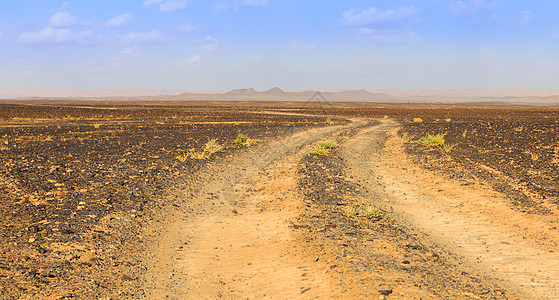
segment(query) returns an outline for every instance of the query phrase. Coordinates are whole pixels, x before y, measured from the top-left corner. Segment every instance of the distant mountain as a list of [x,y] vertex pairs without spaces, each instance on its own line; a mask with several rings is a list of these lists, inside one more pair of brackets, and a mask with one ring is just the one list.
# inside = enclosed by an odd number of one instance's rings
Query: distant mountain
[[[210,94],[188,93],[184,93],[177,96],[165,96],[170,100],[233,100],[240,101],[247,100],[270,101],[305,101],[310,100],[317,91],[313,90],[297,92],[286,92],[279,88],[274,88],[260,92],[252,88],[242,89],[237,89],[220,94]],[[379,93],[371,93],[365,90],[347,90],[349,91],[320,92],[323,97],[328,101],[353,101],[358,102],[363,101],[367,102],[374,101],[397,101],[399,98]]]
[[259,94],[261,93],[257,92],[254,88],[249,88],[245,89],[237,89],[224,93],[223,95],[229,96],[242,97],[249,97],[254,96]]
[[238,89],[233,90],[225,93],[223,94],[224,96],[245,97],[252,97],[256,96],[258,97],[275,96],[273,97],[281,96],[285,96],[288,94],[285,92],[277,87],[275,87],[268,90],[261,92],[256,91],[254,88]]
[[399,98],[391,96],[381,93],[371,93],[365,90],[361,89],[362,90],[354,90],[335,92],[328,92],[322,93],[324,97],[328,100],[337,101],[363,101],[368,102],[393,101]]
[[[124,101],[186,101],[190,100],[195,101],[308,101],[318,92],[314,90],[285,91],[277,87],[262,91],[252,88],[237,89],[226,92],[189,92],[174,90],[77,90],[3,88],[0,88],[0,99],[21,99],[68,100],[101,100]],[[324,90],[318,91],[322,97],[328,101],[337,102],[406,102],[429,103],[491,103],[529,105],[552,105],[559,106],[559,90],[496,90],[378,90]]]
[[286,95],[286,92],[281,89],[277,87],[275,87],[263,92],[262,93],[262,94],[269,95],[278,96],[282,96]]

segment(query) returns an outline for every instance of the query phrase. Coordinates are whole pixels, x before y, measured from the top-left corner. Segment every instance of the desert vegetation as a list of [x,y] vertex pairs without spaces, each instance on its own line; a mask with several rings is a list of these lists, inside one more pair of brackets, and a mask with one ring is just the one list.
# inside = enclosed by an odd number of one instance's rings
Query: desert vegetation
[[[289,144],[288,136],[311,130],[292,164],[296,170],[280,173],[298,188],[282,191],[282,183],[257,189],[232,177],[233,191],[250,194],[255,199],[276,199],[271,202],[259,202],[254,218],[265,221],[268,212],[279,213],[286,203],[297,203],[296,215],[290,216],[290,229],[309,253],[319,253],[313,259],[315,266],[323,264],[328,273],[343,279],[353,276],[352,286],[374,294],[435,295],[439,298],[459,299],[463,296],[504,299],[504,290],[480,276],[465,271],[446,254],[422,242],[421,235],[397,221],[385,206],[385,195],[401,195],[391,189],[384,191],[383,175],[372,169],[357,181],[349,167],[347,157],[353,137],[358,136],[363,128],[397,128],[398,144],[413,163],[466,186],[479,181],[505,196],[518,215],[549,220],[558,204],[557,166],[559,159],[557,127],[559,112],[553,109],[478,109],[336,108],[326,111],[291,107],[290,111],[303,112],[305,116],[266,114],[251,107],[240,110],[223,108],[183,107],[148,109],[139,106],[106,108],[67,106],[0,105],[0,298],[134,298],[145,297],[145,247],[153,237],[145,234],[146,227],[160,230],[161,218],[168,210],[190,212],[195,194],[200,196],[201,212],[208,204],[219,208],[222,200],[216,191],[205,188],[204,179],[213,172],[218,182],[226,176],[214,170],[228,170],[226,162],[260,153],[266,156],[267,147],[246,148],[263,140],[280,146]],[[323,116],[310,117],[311,113],[371,119],[357,126],[336,117],[334,126]],[[247,210],[241,205],[233,211],[227,205],[222,211],[234,218],[244,218]],[[262,170],[252,171],[266,182],[272,171],[262,159]],[[383,149],[381,138],[377,144],[368,139],[362,153]],[[545,237],[537,240],[552,245],[553,226],[548,226]],[[409,172],[403,168],[395,162],[398,172]],[[184,243],[175,251],[181,251],[189,245]]]
[[31,298],[35,299],[80,297],[94,299],[106,297],[119,298],[141,298],[140,277],[145,272],[143,250],[146,244],[144,231],[163,209],[181,204],[174,198],[167,198],[166,192],[176,186],[188,184],[209,161],[217,161],[227,153],[233,155],[244,148],[223,141],[231,141],[238,132],[251,132],[254,140],[279,136],[312,126],[325,126],[325,117],[269,116],[224,110],[176,108],[146,109],[139,107],[116,107],[110,110],[96,107],[11,105],[0,105],[0,299]]
[[373,205],[369,204],[367,205],[355,207],[354,205],[349,205],[342,209],[341,211],[344,216],[351,219],[361,217],[368,219],[377,219],[381,217],[381,213],[380,210]]
[[251,146],[254,145],[261,143],[261,140],[259,139],[255,139],[249,138],[244,134],[243,133],[239,133],[236,138],[235,141],[236,144],[241,145]]
[[448,153],[449,152],[458,144],[454,143],[448,143],[445,139],[445,135],[443,134],[439,134],[435,135],[427,134],[427,135],[423,137],[416,141],[411,141],[411,143],[417,143],[424,146],[429,147],[438,147]]
[[338,145],[336,141],[330,140],[329,141],[325,141],[319,142],[317,144],[310,152],[311,154],[322,155],[328,155],[330,152],[330,150],[335,149]]

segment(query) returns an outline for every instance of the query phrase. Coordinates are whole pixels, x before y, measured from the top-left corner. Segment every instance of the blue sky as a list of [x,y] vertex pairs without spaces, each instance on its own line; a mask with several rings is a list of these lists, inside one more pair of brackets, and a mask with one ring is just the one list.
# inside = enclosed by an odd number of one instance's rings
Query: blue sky
[[376,1],[272,0],[202,0],[72,1],[30,0],[26,1],[3,1],[0,12],[0,88],[121,89],[225,90],[250,87],[266,89],[276,86],[286,89],[358,89],[451,89],[508,88],[559,89],[559,1],[477,0]]

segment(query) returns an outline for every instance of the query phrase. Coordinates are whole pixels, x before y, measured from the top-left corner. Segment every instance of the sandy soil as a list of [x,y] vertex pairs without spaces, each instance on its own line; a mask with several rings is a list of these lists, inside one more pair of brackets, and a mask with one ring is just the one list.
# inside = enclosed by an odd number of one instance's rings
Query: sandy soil
[[166,297],[209,299],[225,297],[258,299],[269,297],[289,299],[304,294],[310,298],[323,298],[340,293],[340,287],[333,286],[325,268],[316,263],[314,257],[305,256],[297,240],[292,234],[288,223],[300,210],[302,202],[296,190],[297,183],[296,170],[299,159],[308,150],[306,146],[339,129],[335,126],[323,129],[311,129],[256,148],[206,174],[199,191],[187,202],[193,205],[184,213],[177,213],[162,230],[160,239],[153,252],[153,266],[151,274],[155,279],[151,295],[154,299]]
[[[483,172],[473,172],[470,167],[477,164],[461,165],[455,158],[471,156],[476,147],[466,146],[449,155],[437,149],[411,152],[406,132],[416,135],[440,125],[438,120],[407,131],[390,116],[395,113],[403,121],[422,112],[414,109],[331,110],[356,116],[349,123],[338,118],[335,125],[328,127],[325,116],[294,115],[294,111],[173,109],[58,107],[35,107],[8,106],[3,121],[0,153],[4,159],[1,212],[7,219],[0,223],[0,296],[7,298],[64,298],[235,299],[327,299],[559,299],[558,210],[553,182],[540,188],[541,181],[527,180],[545,193],[517,198],[480,174],[493,173],[513,183],[517,168],[503,168],[500,160],[483,159]],[[176,155],[189,148],[198,148],[213,135],[228,147],[208,160],[177,161]],[[232,138],[242,129],[265,141],[252,147],[234,145]],[[308,152],[318,141],[335,140],[340,145],[328,155],[313,155]],[[518,149],[517,157],[508,155],[535,170],[548,171],[544,159],[534,160]],[[371,206],[378,208],[377,217],[352,216],[343,212],[352,207],[359,209]],[[540,150],[541,157],[557,157],[553,147]],[[536,114],[555,116],[556,111],[531,111]],[[461,115],[468,111],[452,110],[438,112]],[[480,122],[490,115],[490,111],[480,111]],[[437,167],[429,166],[430,157],[436,157]],[[448,127],[462,124],[443,122]]]
[[[554,225],[558,213],[545,216],[520,214],[516,209],[512,208],[504,197],[481,184],[464,185],[438,176],[411,163],[404,153],[403,146],[407,140],[397,136],[397,124],[386,119],[380,127],[366,130],[356,137],[347,155],[353,167],[353,174],[364,180],[370,179],[371,172],[377,176],[379,181],[369,183],[382,191],[386,207],[392,209],[404,219],[429,235],[429,239],[443,246],[462,258],[464,264],[480,273],[492,276],[524,299],[557,299],[559,295],[559,256],[555,251],[553,246],[559,237]],[[388,139],[383,150],[369,151],[378,146],[379,139]],[[371,162],[364,166],[362,161]]]
[[[558,297],[559,258],[552,248],[538,240],[545,236],[549,240],[557,240],[557,234],[550,232],[555,216],[544,217],[520,215],[496,192],[481,184],[465,186],[418,167],[410,162],[402,148],[405,141],[397,135],[398,124],[388,119],[375,126],[357,118],[351,125],[312,129],[257,147],[231,161],[227,161],[202,175],[194,193],[190,188],[176,192],[187,197],[188,208],[168,213],[168,221],[156,231],[160,236],[152,252],[149,278],[153,278],[150,295],[154,298],[278,298],[361,298],[371,296],[383,298],[406,299],[468,298],[475,299],[554,299]],[[296,227],[312,227],[312,222],[300,217],[310,211],[303,191],[295,189],[302,176],[295,171],[314,142],[327,137],[342,141],[339,152],[344,164],[337,166],[362,189],[360,196],[376,194],[374,203],[384,210],[386,222],[411,232],[426,251],[424,257],[418,256],[418,260],[429,261],[428,257],[442,257],[435,266],[418,265],[414,271],[419,274],[424,269],[432,268],[435,274],[438,269],[456,283],[453,291],[443,295],[433,287],[421,286],[413,274],[392,285],[385,284],[403,274],[393,274],[379,281],[368,277],[379,273],[366,269],[350,268],[345,255],[335,256],[335,245],[325,250],[324,243],[308,242],[321,234],[311,230],[303,235],[293,228],[293,221],[299,222]],[[364,258],[391,252],[388,264],[401,265],[399,253],[404,253],[399,241],[387,238],[382,244],[373,245],[359,253]],[[349,266],[340,273],[331,270],[338,266]],[[473,279],[481,285],[473,289],[468,281]],[[353,221],[342,218],[335,227]],[[323,212],[336,216],[336,211],[327,211],[322,205]],[[352,223],[354,227],[374,226]],[[370,278],[366,284],[356,279]],[[359,198],[354,197],[355,205],[360,205]]]

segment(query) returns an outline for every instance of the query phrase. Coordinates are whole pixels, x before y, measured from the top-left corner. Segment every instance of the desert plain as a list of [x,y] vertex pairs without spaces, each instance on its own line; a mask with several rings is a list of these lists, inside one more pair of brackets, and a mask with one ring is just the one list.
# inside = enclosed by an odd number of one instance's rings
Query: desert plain
[[[489,105],[366,103],[333,103],[327,106],[285,102],[191,101],[163,102],[32,101],[0,104],[0,299],[325,299],[559,299],[559,182],[559,108]],[[421,143],[428,137],[443,137],[444,143],[430,146]],[[330,142],[330,149],[315,150],[320,142]],[[240,133],[254,142],[236,143]]]

